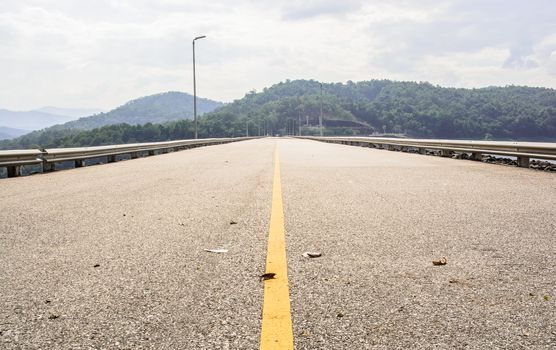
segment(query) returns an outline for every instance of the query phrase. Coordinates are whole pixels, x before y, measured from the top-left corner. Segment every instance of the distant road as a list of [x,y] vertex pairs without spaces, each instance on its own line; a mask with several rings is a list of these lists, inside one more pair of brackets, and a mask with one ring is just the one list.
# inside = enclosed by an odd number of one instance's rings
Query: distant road
[[[259,349],[265,294],[275,286],[289,288],[291,311],[280,314],[291,316],[293,341],[296,349],[382,349],[403,348],[444,349],[521,348],[552,349],[556,347],[556,175],[528,169],[301,140],[268,138],[194,149],[139,159],[0,181],[0,348],[92,349]],[[280,223],[285,230],[287,280],[284,272],[264,282],[260,277],[265,271],[271,210],[284,216],[270,232],[272,239],[280,239]],[[280,204],[276,196],[275,150],[279,151]],[[266,297],[264,309],[283,311],[288,300],[271,304]],[[433,266],[432,261],[446,256],[446,266]],[[302,257],[306,251],[323,253],[319,258]],[[204,249],[225,249],[228,253],[211,253]],[[277,249],[269,257],[279,260],[282,253]],[[284,332],[275,335],[287,343]]]

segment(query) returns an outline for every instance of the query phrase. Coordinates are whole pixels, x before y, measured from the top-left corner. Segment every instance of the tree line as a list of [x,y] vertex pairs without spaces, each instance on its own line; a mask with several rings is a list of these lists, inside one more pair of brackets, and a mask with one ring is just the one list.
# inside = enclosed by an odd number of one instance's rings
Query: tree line
[[[199,117],[199,137],[232,137],[254,135],[316,135],[322,108],[325,135],[368,135],[374,133],[397,133],[413,137],[467,139],[539,140],[556,141],[556,91],[552,89],[515,86],[468,89],[444,88],[424,82],[397,82],[386,80],[322,84],[313,80],[289,80],[264,89],[260,92],[251,91],[242,98]],[[192,120],[180,120],[164,123],[118,124],[87,130],[64,128],[53,128],[28,134],[17,139],[0,142],[0,149],[90,146],[124,143],[159,141],[193,138],[194,126]],[[157,118],[163,117],[164,113],[174,113],[170,105],[162,109],[156,99],[150,99],[159,112]],[[126,121],[133,120],[129,114]]]

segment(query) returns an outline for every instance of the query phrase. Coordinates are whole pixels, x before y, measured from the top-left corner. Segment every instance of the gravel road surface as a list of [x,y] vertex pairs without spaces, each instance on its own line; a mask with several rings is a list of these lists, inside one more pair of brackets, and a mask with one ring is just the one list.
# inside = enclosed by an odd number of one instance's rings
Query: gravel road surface
[[[264,271],[272,192],[274,148],[278,144],[280,151],[292,315],[296,349],[555,349],[556,341],[556,178],[554,174],[506,166],[299,140],[269,138],[194,149],[128,161],[0,181],[0,349],[258,349],[264,288],[258,277]],[[323,253],[319,258],[306,258],[301,255],[309,250]],[[226,248],[228,253],[209,253],[203,249]],[[432,261],[447,257],[445,266],[433,266]]]

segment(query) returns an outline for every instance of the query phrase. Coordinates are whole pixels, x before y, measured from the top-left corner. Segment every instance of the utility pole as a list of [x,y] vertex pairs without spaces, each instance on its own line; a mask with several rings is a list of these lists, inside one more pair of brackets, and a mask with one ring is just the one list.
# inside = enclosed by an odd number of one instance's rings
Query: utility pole
[[198,123],[197,118],[196,97],[196,85],[195,64],[195,41],[207,37],[203,35],[204,36],[199,36],[194,38],[192,42],[193,50],[193,80],[194,100],[194,119],[195,139],[199,138],[198,137]]
[[323,97],[322,93],[323,89],[322,83],[320,83],[320,115],[319,119],[320,135],[322,138],[323,134]]
[[301,111],[299,111],[298,118],[298,136],[301,136]]

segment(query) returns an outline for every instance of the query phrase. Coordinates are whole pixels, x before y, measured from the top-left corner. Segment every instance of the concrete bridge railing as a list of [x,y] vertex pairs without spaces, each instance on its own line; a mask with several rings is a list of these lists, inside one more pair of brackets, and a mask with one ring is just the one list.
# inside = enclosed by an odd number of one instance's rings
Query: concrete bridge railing
[[221,144],[246,140],[256,138],[254,137],[241,137],[239,138],[218,138],[161,142],[127,144],[91,147],[63,148],[24,150],[12,150],[0,151],[0,167],[6,167],[8,177],[16,177],[22,175],[23,166],[30,165],[42,165],[43,172],[48,172],[56,170],[56,164],[69,161],[74,162],[75,167],[83,167],[87,159],[106,157],[106,162],[116,162],[117,156],[128,155],[132,160],[141,156],[151,156],[157,154],[178,151],[190,148]]
[[500,155],[513,157],[517,157],[517,165],[521,167],[529,167],[531,159],[535,159],[556,160],[556,143],[526,142],[486,141],[450,140],[418,139],[386,138],[370,137],[300,137],[302,138],[326,142],[390,150],[404,151],[425,154],[430,150],[439,151],[441,156],[450,157],[456,153],[461,154],[469,154],[469,159],[476,160],[481,160],[483,155]]

